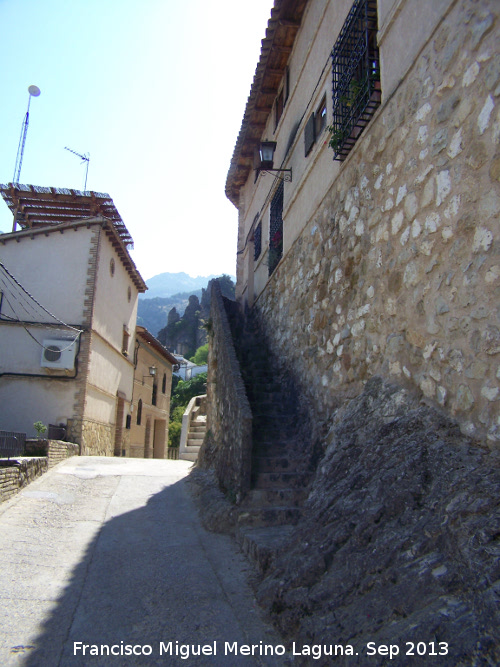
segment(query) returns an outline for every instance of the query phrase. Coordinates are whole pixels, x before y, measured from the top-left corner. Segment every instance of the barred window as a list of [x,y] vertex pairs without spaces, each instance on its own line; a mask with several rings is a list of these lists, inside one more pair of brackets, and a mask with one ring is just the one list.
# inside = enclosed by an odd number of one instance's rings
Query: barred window
[[256,261],[260,255],[262,250],[262,222],[259,222],[255,229],[254,234],[254,261]]
[[331,131],[330,145],[334,150],[334,159],[341,161],[345,159],[381,102],[379,54],[377,43],[377,0],[355,0],[332,51],[333,101],[333,117]]
[[271,201],[270,210],[270,225],[269,248],[269,262],[268,260],[269,275],[271,275],[281,259],[283,252],[283,220],[282,216],[283,210],[284,186],[284,182],[282,179]]

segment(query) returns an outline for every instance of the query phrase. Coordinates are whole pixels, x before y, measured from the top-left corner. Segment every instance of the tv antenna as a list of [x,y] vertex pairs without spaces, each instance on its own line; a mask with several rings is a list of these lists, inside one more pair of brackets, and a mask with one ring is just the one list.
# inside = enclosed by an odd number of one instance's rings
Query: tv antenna
[[85,178],[84,185],[84,192],[86,191],[87,187],[88,168],[89,168],[90,155],[88,153],[82,154],[79,153],[75,151],[68,147],[65,147],[65,149],[79,157],[82,161],[82,163],[85,162],[86,164]]
[[29,112],[31,97],[39,97],[41,90],[35,85],[30,85],[28,89],[29,95],[27,111],[23,122],[16,160],[14,172],[13,183],[19,183],[24,152],[29,121]]

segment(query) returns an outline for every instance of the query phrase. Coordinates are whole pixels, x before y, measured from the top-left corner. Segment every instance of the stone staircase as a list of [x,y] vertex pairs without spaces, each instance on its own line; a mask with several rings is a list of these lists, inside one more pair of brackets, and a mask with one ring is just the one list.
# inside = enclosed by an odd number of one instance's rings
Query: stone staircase
[[206,416],[204,408],[204,402],[205,396],[199,396],[192,399],[187,408],[183,416],[183,421],[180,446],[179,451],[179,459],[183,460],[196,461],[198,457],[198,454],[206,433]]
[[253,437],[251,490],[241,504],[238,519],[238,538],[245,553],[255,560],[262,571],[266,569],[275,552],[290,533],[302,514],[302,505],[307,496],[308,485],[312,478],[311,448],[308,436],[307,419],[301,412],[297,392],[291,379],[278,370],[278,366],[261,334],[257,323],[251,317],[235,337],[242,374],[253,415]]

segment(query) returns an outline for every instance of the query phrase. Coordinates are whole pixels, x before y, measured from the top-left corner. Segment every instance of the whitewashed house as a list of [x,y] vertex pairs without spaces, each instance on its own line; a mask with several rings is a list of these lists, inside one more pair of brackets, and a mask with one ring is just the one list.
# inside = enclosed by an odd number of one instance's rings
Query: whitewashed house
[[109,196],[103,194],[11,184],[0,188],[3,197],[14,215],[14,232],[0,236],[0,291],[2,295],[0,310],[0,429],[34,434],[33,423],[39,420],[46,424],[65,425],[68,440],[81,444],[81,454],[120,455],[127,447],[126,419],[132,405],[134,341],[138,295],[147,288],[127,249],[132,240]]

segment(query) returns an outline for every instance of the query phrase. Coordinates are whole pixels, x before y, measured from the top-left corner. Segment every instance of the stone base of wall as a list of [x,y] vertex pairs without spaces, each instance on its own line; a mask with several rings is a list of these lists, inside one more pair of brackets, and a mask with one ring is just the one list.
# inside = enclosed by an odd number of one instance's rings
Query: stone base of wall
[[51,468],[67,458],[80,454],[80,448],[78,444],[58,440],[34,439],[27,439],[25,450],[27,456],[42,456],[48,458],[48,467]]
[[60,462],[72,456],[79,455],[79,445],[62,441],[41,439],[28,439],[25,446],[26,456],[13,459],[0,459],[0,502],[7,500],[14,495],[22,488]]
[[129,449],[128,456],[132,458],[144,458],[144,445],[130,445]]
[[73,419],[68,421],[68,436],[73,440],[80,443],[80,454],[88,456],[114,456],[114,440],[115,430],[113,425],[96,422],[86,419]]
[[0,459],[0,502],[6,501],[18,492],[22,488],[49,469],[49,461],[47,457],[37,457],[35,458],[20,458],[13,460]]

